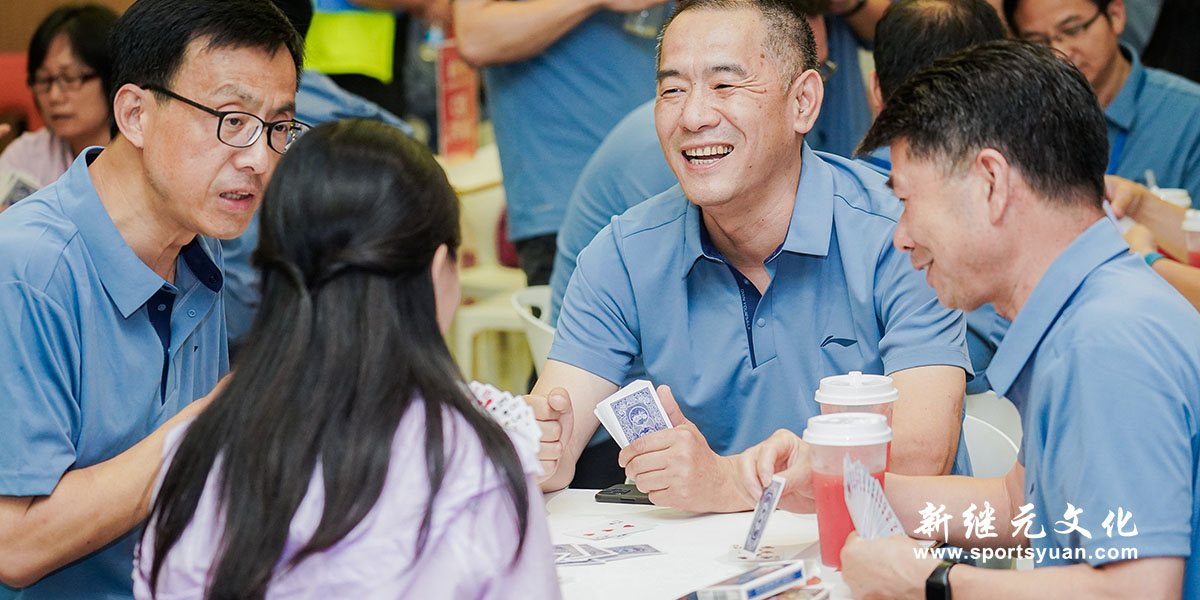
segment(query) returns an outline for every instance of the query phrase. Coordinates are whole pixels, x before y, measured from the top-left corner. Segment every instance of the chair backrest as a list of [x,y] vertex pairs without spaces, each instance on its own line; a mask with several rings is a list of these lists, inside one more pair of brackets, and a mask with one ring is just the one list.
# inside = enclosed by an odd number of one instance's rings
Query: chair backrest
[[[511,297],[512,305],[519,315],[532,353],[534,366],[539,373],[546,360],[554,339],[555,328],[548,324],[550,300],[550,287],[546,285],[538,285],[525,288],[514,292]],[[538,311],[538,316],[534,314],[535,307]]]
[[1018,447],[1009,436],[991,424],[971,415],[965,415],[963,423],[963,434],[971,462],[972,470],[975,477],[986,478],[1000,477],[1008,473],[1016,462],[1018,451]]

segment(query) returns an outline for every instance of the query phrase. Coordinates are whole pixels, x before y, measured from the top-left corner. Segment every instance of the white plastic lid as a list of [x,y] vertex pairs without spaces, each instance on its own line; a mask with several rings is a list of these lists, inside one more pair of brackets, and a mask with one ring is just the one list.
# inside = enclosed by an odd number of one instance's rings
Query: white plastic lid
[[899,398],[892,378],[881,375],[865,375],[858,371],[853,371],[848,374],[828,377],[821,379],[819,388],[815,393],[815,398],[818,403],[846,406],[860,406],[894,402]]
[[847,412],[810,417],[803,435],[803,440],[810,444],[825,446],[868,446],[889,442],[892,438],[892,432],[884,415],[871,413],[857,413]]
[[1188,209],[1186,212],[1182,227],[1186,231],[1200,231],[1200,210],[1192,209]]
[[1188,190],[1183,188],[1152,188],[1151,191],[1165,201],[1172,204],[1186,208],[1191,206],[1191,199]]

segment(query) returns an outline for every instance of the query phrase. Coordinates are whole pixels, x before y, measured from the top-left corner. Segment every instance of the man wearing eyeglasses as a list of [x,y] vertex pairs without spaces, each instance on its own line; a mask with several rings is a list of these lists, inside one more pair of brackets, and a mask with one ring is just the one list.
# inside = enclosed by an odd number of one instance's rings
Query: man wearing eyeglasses
[[114,62],[112,107],[118,134],[108,146],[87,148],[59,180],[0,215],[0,434],[0,582],[21,589],[19,598],[130,598],[134,528],[145,518],[167,428],[203,409],[205,397],[228,368],[220,250],[213,238],[235,237],[246,228],[280,155],[307,126],[293,119],[302,42],[284,16],[269,3],[256,0],[139,0],[119,19],[112,32]]
[[[1010,26],[1018,37],[1053,48],[1066,56],[1085,75],[1096,93],[1108,125],[1109,157],[1108,174],[1166,188],[1186,188],[1195,206],[1200,208],[1200,85],[1165,71],[1144,67],[1136,53],[1118,40],[1126,25],[1126,8],[1123,0],[1004,0],[1004,12]],[[1147,181],[1147,171],[1152,173],[1156,181]]]

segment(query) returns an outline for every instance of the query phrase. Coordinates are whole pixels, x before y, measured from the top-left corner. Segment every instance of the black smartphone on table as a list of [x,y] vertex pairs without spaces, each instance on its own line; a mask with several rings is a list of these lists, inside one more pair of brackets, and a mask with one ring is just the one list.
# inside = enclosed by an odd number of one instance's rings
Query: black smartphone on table
[[653,505],[647,494],[638,490],[635,484],[628,484],[624,483],[611,486],[599,491],[595,495],[595,501],[600,502]]

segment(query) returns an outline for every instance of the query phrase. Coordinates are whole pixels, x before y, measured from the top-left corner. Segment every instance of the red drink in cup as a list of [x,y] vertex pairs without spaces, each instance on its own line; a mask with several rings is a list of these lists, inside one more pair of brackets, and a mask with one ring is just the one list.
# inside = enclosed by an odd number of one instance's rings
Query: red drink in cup
[[809,419],[803,438],[811,448],[812,475],[822,561],[824,565],[840,569],[840,552],[849,533],[854,530],[845,501],[842,466],[846,456],[861,462],[882,485],[888,458],[888,447],[892,434],[884,416],[877,414],[844,412],[813,417]]
[[1186,213],[1185,219],[1182,226],[1185,234],[1185,240],[1188,258],[1188,264],[1194,267],[1200,267],[1200,210],[1189,209]]

